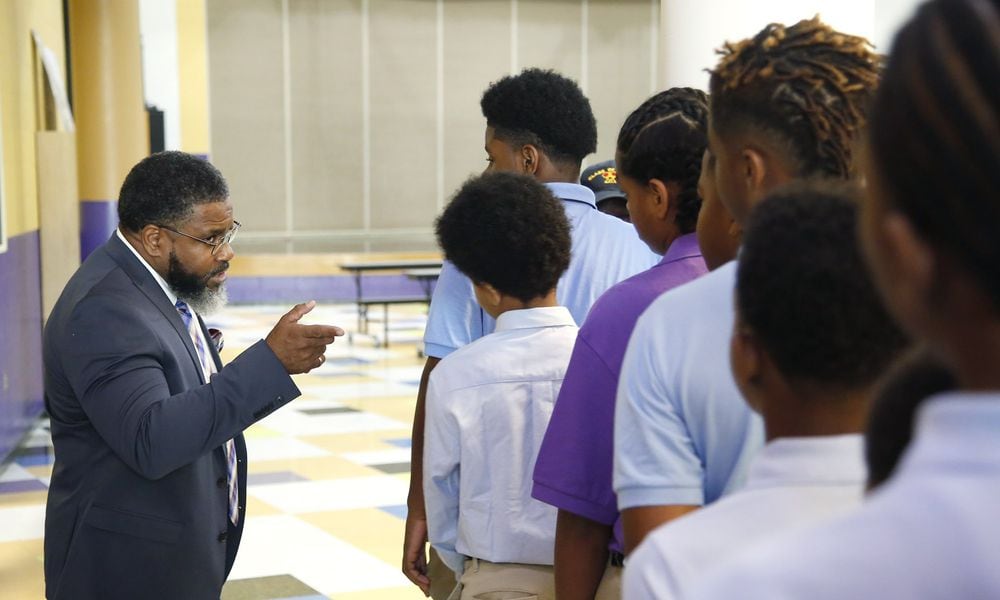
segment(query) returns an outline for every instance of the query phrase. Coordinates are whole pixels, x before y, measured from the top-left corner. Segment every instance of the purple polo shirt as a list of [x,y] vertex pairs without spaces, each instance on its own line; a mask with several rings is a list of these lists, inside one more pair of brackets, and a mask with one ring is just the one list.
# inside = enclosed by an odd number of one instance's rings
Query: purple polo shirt
[[558,398],[538,455],[533,476],[532,498],[607,525],[614,525],[614,534],[609,548],[613,551],[623,552],[622,524],[612,483],[614,414],[617,385],[626,348],[633,329],[639,317],[654,300],[666,291],[695,279],[708,272],[694,233],[677,238],[657,265],[611,287],[595,302],[580,330]]

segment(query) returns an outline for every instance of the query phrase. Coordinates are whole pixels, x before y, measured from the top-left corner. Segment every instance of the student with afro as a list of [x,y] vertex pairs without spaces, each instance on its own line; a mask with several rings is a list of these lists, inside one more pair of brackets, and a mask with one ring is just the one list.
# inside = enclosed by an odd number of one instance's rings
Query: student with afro
[[[558,285],[558,301],[569,309],[577,324],[582,323],[594,301],[612,285],[655,264],[659,258],[648,250],[629,224],[596,210],[594,192],[578,183],[583,158],[597,149],[596,124],[589,102],[575,82],[553,71],[530,69],[495,82],[484,92],[480,104],[485,120],[486,172],[511,172],[528,176],[546,185],[559,201],[571,225],[572,247],[570,264]],[[433,294],[424,338],[426,361],[415,408],[410,485],[402,564],[403,573],[427,594],[432,584],[425,555],[426,531],[420,473],[423,444],[424,404],[427,377],[439,360],[457,349],[491,332],[496,322],[476,302],[471,281],[446,260]]]
[[861,504],[866,479],[861,436],[873,392],[884,370],[906,345],[906,339],[886,312],[863,263],[856,237],[858,190],[827,186],[821,184],[787,186],[767,197],[750,215],[738,266],[735,321],[730,346],[731,369],[746,403],[764,419],[767,443],[751,464],[745,486],[703,509],[663,525],[650,534],[630,557],[625,576],[625,593],[630,600],[685,599],[693,586],[721,561],[768,538],[842,514]]
[[547,188],[528,176],[495,172],[470,180],[463,186],[438,220],[437,236],[446,258],[471,281],[478,303],[496,322],[495,331],[446,356],[431,374],[427,391],[423,480],[430,542],[446,565],[460,577],[461,598],[511,597],[514,592],[550,600],[554,598],[552,570],[556,509],[529,497],[531,471],[567,367],[577,332],[571,313],[557,302],[556,287],[571,258],[571,226],[562,207]]
[[[726,351],[734,317],[735,262],[731,262],[695,281],[659,296],[638,321],[623,361],[615,417],[615,459],[613,480],[623,517],[626,554],[657,526],[712,502],[742,485],[749,462],[764,442],[760,419],[744,404],[729,369]],[[879,59],[866,40],[833,30],[817,18],[786,26],[772,23],[750,39],[724,46],[721,59],[711,75],[707,167],[721,202],[738,225],[743,224],[752,207],[777,186],[800,178],[850,179],[854,174],[852,150],[865,121],[865,111],[878,79]]]
[[556,586],[560,600],[620,598],[620,579],[623,554],[621,522],[612,485],[614,400],[622,358],[637,317],[660,294],[706,273],[694,230],[701,202],[697,193],[701,162],[706,144],[707,97],[702,91],[676,87],[651,97],[631,114],[622,127],[617,151],[618,181],[626,191],[633,224],[650,249],[663,257],[657,265],[612,287],[596,302],[582,327],[534,473],[533,497],[559,508],[555,555]]

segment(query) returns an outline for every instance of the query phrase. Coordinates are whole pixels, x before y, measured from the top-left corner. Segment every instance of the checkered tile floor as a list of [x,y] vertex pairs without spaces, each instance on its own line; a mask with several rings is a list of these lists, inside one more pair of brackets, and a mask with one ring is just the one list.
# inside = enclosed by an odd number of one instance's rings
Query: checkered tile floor
[[[379,347],[363,336],[355,336],[352,345],[344,337],[330,347],[326,364],[309,374],[295,377],[304,395],[246,431],[249,459],[247,520],[241,550],[223,594],[223,600],[259,600],[284,599],[401,600],[424,598],[400,573],[399,564],[409,467],[410,423],[423,360],[417,354],[425,319],[424,309],[416,306],[392,307],[389,348]],[[43,599],[42,542],[45,498],[53,461],[47,422],[41,421],[0,473],[0,600]],[[224,331],[226,344],[222,358],[229,360],[267,333],[273,324],[290,306],[230,307],[209,321]],[[357,322],[353,306],[318,306],[303,322],[330,323],[352,330]]]

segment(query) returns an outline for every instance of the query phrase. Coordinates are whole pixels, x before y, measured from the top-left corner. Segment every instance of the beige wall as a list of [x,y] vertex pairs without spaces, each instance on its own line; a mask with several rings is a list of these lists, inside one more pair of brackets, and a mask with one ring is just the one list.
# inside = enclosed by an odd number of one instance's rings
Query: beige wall
[[432,223],[441,206],[463,180],[484,167],[483,122],[478,105],[480,94],[492,80],[530,66],[554,68],[578,80],[592,101],[599,124],[599,150],[593,161],[611,158],[617,130],[627,113],[656,89],[658,0],[214,0],[207,2],[212,158],[229,180],[244,230],[240,239],[242,252],[390,251],[433,248]]

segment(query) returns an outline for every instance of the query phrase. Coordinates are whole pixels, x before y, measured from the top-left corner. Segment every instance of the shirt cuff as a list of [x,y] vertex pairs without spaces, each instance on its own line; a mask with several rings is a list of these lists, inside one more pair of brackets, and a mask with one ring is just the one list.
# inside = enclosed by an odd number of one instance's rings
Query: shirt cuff
[[592,502],[553,488],[540,482],[534,481],[531,494],[534,499],[602,524],[610,526],[614,524],[619,515],[618,508]]
[[631,487],[618,490],[618,506],[621,511],[631,508],[647,506],[694,505],[699,506],[704,505],[704,492],[702,487]]

